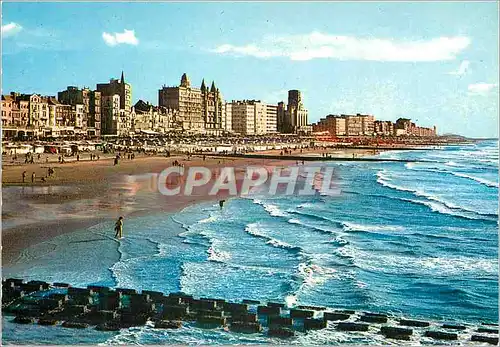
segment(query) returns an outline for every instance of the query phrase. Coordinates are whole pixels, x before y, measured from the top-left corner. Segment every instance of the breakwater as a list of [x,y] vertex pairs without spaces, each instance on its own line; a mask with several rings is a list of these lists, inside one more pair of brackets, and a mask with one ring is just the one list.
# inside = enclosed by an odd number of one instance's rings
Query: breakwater
[[498,326],[488,322],[476,325],[460,323],[438,322],[397,316],[390,314],[300,305],[291,308],[280,302],[263,302],[243,299],[239,302],[231,302],[218,298],[196,298],[184,293],[170,293],[166,295],[160,292],[144,290],[139,293],[135,289],[97,286],[89,286],[85,288],[76,288],[64,283],[49,283],[41,281],[25,282],[19,279],[10,278],[2,281],[2,311],[4,318],[10,315],[15,323],[22,324],[57,325],[54,329],[64,328],[85,329],[92,327],[98,330],[112,331],[150,324],[156,329],[177,329],[186,324],[193,324],[208,329],[226,329],[235,333],[250,334],[263,334],[284,339],[315,330],[334,329],[351,334],[376,333],[388,339],[419,342],[425,339],[438,342],[449,341],[498,344]]

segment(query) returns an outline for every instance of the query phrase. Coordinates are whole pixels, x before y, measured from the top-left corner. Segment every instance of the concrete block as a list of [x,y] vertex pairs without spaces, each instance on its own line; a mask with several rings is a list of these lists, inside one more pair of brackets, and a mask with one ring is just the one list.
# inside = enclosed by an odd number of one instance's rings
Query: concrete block
[[197,319],[197,323],[203,326],[222,326],[226,325],[226,318],[222,317],[202,316],[198,316]]
[[442,328],[446,329],[459,330],[466,330],[466,326],[460,325],[447,324],[443,324],[442,327]]
[[14,323],[21,324],[33,324],[35,321],[35,319],[31,317],[17,316],[16,316],[13,321]]
[[186,316],[189,312],[189,308],[187,306],[183,305],[173,306],[174,305],[170,306],[164,306],[163,309],[162,314],[163,318],[174,319],[181,319]]
[[105,323],[98,324],[95,329],[99,331],[119,331],[121,328],[119,322],[103,322]]
[[399,324],[403,326],[420,327],[426,327],[430,326],[430,323],[425,321],[414,320],[400,319],[399,322]]
[[327,327],[327,323],[326,321],[322,319],[306,318],[304,321],[304,330],[316,330],[323,329]]
[[482,333],[494,334],[498,334],[498,329],[493,329],[480,327],[480,328],[477,329],[477,332]]
[[247,313],[248,311],[248,306],[247,304],[235,303],[228,303],[226,302],[223,307],[224,311],[232,315],[237,314]]
[[387,323],[387,317],[382,316],[366,315],[362,315],[359,319],[359,321],[367,322],[372,323]]
[[321,311],[326,310],[326,307],[320,306],[301,305],[300,305],[297,307],[300,309],[308,310]]
[[271,326],[293,326],[293,319],[288,317],[276,316],[268,316],[267,319],[268,325]]
[[290,317],[295,318],[310,318],[314,316],[314,311],[306,310],[291,309],[290,312]]
[[54,288],[55,287],[66,288],[70,287],[70,284],[66,283],[58,282],[57,282],[53,283]]
[[272,307],[277,307],[284,308],[285,306],[285,304],[283,303],[269,302],[268,301],[267,306]]
[[87,323],[77,322],[66,321],[62,323],[62,327],[68,328],[83,329],[87,328],[88,326],[88,324]]
[[243,299],[242,302],[242,303],[246,304],[255,305],[260,305],[261,303],[260,301],[256,300],[247,299]]
[[47,326],[51,326],[56,325],[60,322],[58,320],[49,318],[41,318],[38,320],[38,324],[40,325]]
[[452,333],[437,331],[425,331],[425,334],[423,334],[427,337],[430,337],[434,339],[443,340],[456,340],[458,339],[458,335],[456,333]]
[[87,288],[88,289],[89,289],[96,293],[105,294],[110,292],[110,288],[105,286],[92,285],[88,285]]
[[279,307],[262,306],[258,306],[257,308],[257,312],[259,315],[263,315],[272,316],[270,315],[279,316],[281,313],[281,308]]
[[230,326],[230,330],[235,332],[244,333],[258,333],[262,331],[262,327],[260,323],[254,322],[232,322]]
[[274,328],[269,328],[268,332],[268,336],[284,338],[294,337],[295,333],[292,329],[279,327],[272,327]]
[[401,340],[410,340],[409,336],[413,334],[413,330],[412,329],[396,327],[388,326],[382,326],[379,332],[388,338],[391,338]]
[[135,289],[121,288],[117,288],[116,287],[115,292],[121,293],[123,295],[137,294],[137,291]]
[[95,294],[95,293],[93,290],[89,289],[73,287],[69,287],[68,290],[68,295],[73,296],[89,296]]
[[499,343],[499,339],[498,337],[479,335],[472,335],[471,337],[471,341],[488,343],[494,345],[498,345]]
[[156,322],[154,327],[157,329],[177,329],[182,327],[182,322],[177,320],[171,321],[173,320],[161,320]]
[[323,316],[324,320],[329,321],[340,321],[349,319],[350,315],[349,314],[333,312],[324,312]]
[[337,325],[337,330],[346,331],[368,331],[369,325],[367,324],[362,323],[344,322],[339,322]]
[[257,322],[258,320],[257,314],[253,313],[234,313],[231,318],[232,321],[235,322]]

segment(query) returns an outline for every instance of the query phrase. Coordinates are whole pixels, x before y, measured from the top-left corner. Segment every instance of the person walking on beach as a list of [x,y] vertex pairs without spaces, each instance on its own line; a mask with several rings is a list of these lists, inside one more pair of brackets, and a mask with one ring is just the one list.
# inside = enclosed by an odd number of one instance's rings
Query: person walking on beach
[[22,182],[25,183],[26,176],[27,172],[25,170],[22,174]]
[[34,183],[36,176],[35,172],[33,172],[31,177],[32,183]]
[[123,233],[123,218],[121,215],[116,222],[115,225],[115,238],[122,238],[123,236],[122,231]]

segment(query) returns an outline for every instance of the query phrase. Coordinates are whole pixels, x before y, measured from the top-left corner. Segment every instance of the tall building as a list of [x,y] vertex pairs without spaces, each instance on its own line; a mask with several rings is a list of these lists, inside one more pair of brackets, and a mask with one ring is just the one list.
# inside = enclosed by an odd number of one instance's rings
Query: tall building
[[223,112],[223,106],[222,95],[213,81],[209,90],[202,79],[202,81],[200,89],[192,87],[189,78],[185,72],[181,78],[181,82],[179,86],[175,87],[170,87],[164,86],[159,90],[158,99],[159,106],[175,110],[184,130],[189,130],[198,133],[221,134],[223,130],[222,124]]
[[280,133],[286,133],[288,129],[288,124],[286,124],[287,119],[286,118],[286,109],[285,105],[283,101],[282,101],[278,103],[277,110],[277,131]]
[[101,101],[102,112],[101,125],[101,135],[118,135],[120,112],[120,95],[115,94],[110,96],[106,95],[102,96]]
[[132,105],[132,86],[128,83],[125,82],[124,74],[122,70],[120,81],[116,79],[111,79],[109,83],[97,84],[97,91],[101,92],[101,96],[104,97],[104,96],[111,97],[116,94],[120,96],[120,103],[119,108],[124,110],[130,112]]
[[308,112],[303,105],[301,93],[299,90],[289,90],[288,95],[288,102],[286,111],[284,115],[283,122],[280,124],[283,132],[288,133],[301,133],[310,131],[310,127],[308,127]]
[[67,89],[58,93],[58,101],[61,103],[73,106],[76,110],[81,108],[77,105],[83,105],[83,121],[87,135],[92,136],[101,136],[101,92],[97,91],[93,91],[88,88],[79,89],[78,87],[72,86],[68,86]]
[[276,132],[276,124],[277,106],[265,104],[259,100],[243,100],[241,101],[232,101],[231,105],[232,119],[232,127],[233,131],[242,135],[258,135]]
[[336,115],[329,115],[325,118],[323,118],[313,127],[315,132],[320,132],[327,131],[333,136],[346,136],[346,118]]
[[376,135],[383,136],[393,136],[394,134],[394,123],[391,121],[375,121],[374,124],[374,130]]
[[278,110],[278,106],[276,105],[268,105],[270,104],[266,105],[266,129],[265,133],[269,134],[278,132],[277,131],[277,124]]
[[228,133],[233,132],[232,121],[232,103],[227,103],[226,101],[223,106],[222,128],[226,133]]

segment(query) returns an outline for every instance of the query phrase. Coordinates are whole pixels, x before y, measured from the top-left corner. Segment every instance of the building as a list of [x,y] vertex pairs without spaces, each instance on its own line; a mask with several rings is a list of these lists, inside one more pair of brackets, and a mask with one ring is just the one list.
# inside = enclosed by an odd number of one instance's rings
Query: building
[[283,127],[285,133],[300,133],[309,131],[308,122],[308,112],[305,108],[302,102],[301,92],[298,90],[289,90],[288,95],[288,100],[287,109],[285,115]]
[[233,131],[242,135],[258,135],[276,133],[277,129],[277,113],[278,107],[275,105],[269,105],[264,103],[259,100],[243,100],[241,101],[233,101],[229,104],[226,104],[226,109],[231,109],[232,121],[232,129]]
[[232,103],[224,103],[223,107],[222,128],[225,133],[229,133],[233,132],[232,121]]
[[427,137],[432,137],[437,136],[437,131],[435,126],[432,128],[419,127],[409,119],[405,118],[400,118],[396,121],[395,126],[395,136],[404,136]]
[[271,105],[267,104],[266,107],[266,134],[270,134],[278,132],[277,131],[277,124],[278,110],[278,106],[276,105]]
[[278,103],[277,110],[277,131],[280,133],[286,133],[288,129],[288,126],[286,116],[286,109],[285,105],[283,101],[282,101]]
[[393,136],[394,134],[394,123],[390,121],[375,121],[374,124],[374,131],[376,135],[381,136]]
[[320,132],[327,131],[333,136],[346,136],[346,118],[336,115],[331,114],[326,117],[321,119],[318,123],[313,126],[313,130],[316,132]]
[[111,79],[109,83],[97,84],[97,91],[101,92],[101,97],[107,96],[108,97],[112,97],[117,94],[120,98],[120,103],[119,107],[124,110],[130,112],[132,105],[132,86],[128,83],[125,82],[124,74],[122,70],[120,81],[116,79]]
[[78,87],[72,86],[68,86],[67,89],[58,93],[58,100],[60,103],[74,106],[75,112],[79,113],[80,108],[79,104],[83,106],[83,118],[81,123],[84,124],[84,130],[88,136],[101,136],[101,92],[97,91],[93,91],[88,88],[79,89]]
[[118,130],[119,126],[118,124],[120,116],[120,95],[115,94],[111,96],[105,95],[101,97],[102,116],[101,121],[101,135],[118,135]]
[[132,125],[133,131],[137,133],[144,132],[166,133],[171,130],[175,130],[175,122],[176,114],[175,110],[169,109],[163,107],[155,106],[140,99],[132,108],[132,117],[133,123]]
[[182,125],[182,129],[198,133],[206,133],[216,135],[220,135],[223,131],[222,121],[223,115],[223,105],[222,96],[219,90],[212,81],[210,90],[206,85],[203,79],[200,89],[192,87],[189,78],[185,72],[181,78],[181,82],[179,86],[175,87],[170,87],[164,86],[159,90],[158,99],[159,106],[169,109],[175,110]]

